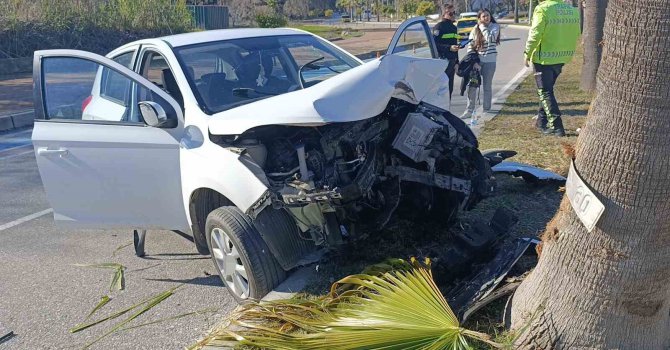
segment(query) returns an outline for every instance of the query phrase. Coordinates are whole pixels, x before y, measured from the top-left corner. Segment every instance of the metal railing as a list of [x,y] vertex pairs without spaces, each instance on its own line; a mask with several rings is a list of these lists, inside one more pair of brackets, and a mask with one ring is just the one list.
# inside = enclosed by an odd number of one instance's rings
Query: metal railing
[[214,29],[223,29],[229,27],[229,14],[228,7],[215,5],[188,5],[188,9],[192,12],[193,24],[196,27],[207,30]]

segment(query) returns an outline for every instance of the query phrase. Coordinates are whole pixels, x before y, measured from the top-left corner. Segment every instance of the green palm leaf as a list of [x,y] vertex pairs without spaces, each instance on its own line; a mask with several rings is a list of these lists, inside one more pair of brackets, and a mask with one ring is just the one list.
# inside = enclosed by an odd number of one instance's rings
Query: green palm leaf
[[240,330],[224,329],[208,345],[227,345],[231,342],[241,345],[259,348],[286,349],[418,349],[470,349],[467,339],[478,339],[498,348],[488,335],[464,329],[436,285],[432,277],[429,260],[421,263],[412,258],[410,262],[386,264],[367,270],[375,274],[352,275],[337,282],[332,286],[330,294],[318,300],[286,300],[246,305],[233,322]]

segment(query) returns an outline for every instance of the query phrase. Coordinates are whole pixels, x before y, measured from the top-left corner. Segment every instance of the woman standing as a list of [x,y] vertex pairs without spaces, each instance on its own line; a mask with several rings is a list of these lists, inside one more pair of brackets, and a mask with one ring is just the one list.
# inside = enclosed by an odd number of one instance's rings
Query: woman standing
[[[467,50],[468,53],[475,52],[479,54],[480,63],[475,65],[475,69],[479,70],[481,74],[481,83],[483,91],[483,110],[486,114],[491,108],[492,98],[492,82],[496,67],[497,52],[496,47],[500,42],[500,28],[488,9],[483,9],[478,12],[478,24],[471,32],[469,38],[471,40]],[[467,96],[467,105],[465,113],[460,117],[464,119],[474,117],[475,105],[477,101],[478,87],[469,86]]]
[[453,91],[454,81],[454,76],[458,63],[458,50],[459,52],[457,28],[453,23],[455,20],[455,11],[453,5],[446,5],[441,21],[437,23],[433,29],[433,33],[437,47],[439,56],[441,59],[445,59],[449,62],[445,72],[449,79],[449,86],[450,100]]

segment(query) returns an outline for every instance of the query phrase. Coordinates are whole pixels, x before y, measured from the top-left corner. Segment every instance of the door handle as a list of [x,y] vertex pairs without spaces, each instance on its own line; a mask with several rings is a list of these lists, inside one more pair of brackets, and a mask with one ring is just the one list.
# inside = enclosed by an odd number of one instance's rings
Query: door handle
[[40,147],[42,148],[38,148],[37,153],[38,155],[42,156],[59,155],[61,158],[69,154],[68,150],[64,148],[53,149],[49,149],[45,147]]

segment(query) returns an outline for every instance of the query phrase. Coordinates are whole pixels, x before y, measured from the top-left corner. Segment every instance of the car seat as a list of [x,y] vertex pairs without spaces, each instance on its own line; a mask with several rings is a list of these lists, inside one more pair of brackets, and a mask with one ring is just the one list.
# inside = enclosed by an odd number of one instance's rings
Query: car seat
[[162,70],[162,79],[164,88],[178,103],[183,110],[184,108],[183,97],[176,81],[173,74],[169,68],[167,68]]
[[227,80],[225,73],[210,73],[202,76],[201,79],[204,83],[200,93],[206,104],[211,109],[216,109],[217,106],[223,106],[234,102],[237,100],[233,97],[232,90],[237,87],[235,82]]

